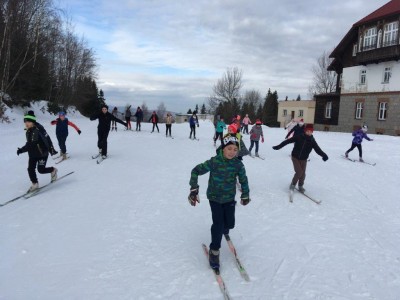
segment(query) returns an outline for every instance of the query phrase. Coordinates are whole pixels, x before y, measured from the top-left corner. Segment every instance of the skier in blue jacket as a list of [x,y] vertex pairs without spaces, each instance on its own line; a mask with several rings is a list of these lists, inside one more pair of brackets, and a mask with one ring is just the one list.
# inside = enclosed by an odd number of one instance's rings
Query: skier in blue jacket
[[362,155],[362,145],[361,145],[364,138],[369,141],[373,141],[373,139],[369,138],[366,133],[368,129],[368,126],[364,124],[361,128],[353,132],[352,135],[354,136],[351,147],[347,150],[345,154],[346,158],[348,158],[348,153],[352,151],[353,149],[357,147],[359,152],[359,161],[362,162],[363,162]]

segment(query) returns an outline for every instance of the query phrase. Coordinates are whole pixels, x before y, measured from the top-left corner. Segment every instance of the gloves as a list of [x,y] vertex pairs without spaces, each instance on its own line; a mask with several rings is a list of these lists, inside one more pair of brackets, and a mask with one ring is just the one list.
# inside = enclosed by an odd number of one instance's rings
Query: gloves
[[51,155],[52,156],[57,154],[58,153],[54,148],[52,145],[49,150],[49,151]]
[[241,197],[241,203],[244,207],[245,206],[252,200],[248,197]]
[[278,146],[273,146],[272,148],[275,150],[279,150]]
[[17,155],[19,156],[22,152],[22,151],[19,147],[17,150]]
[[264,137],[262,137],[261,142],[264,143]]
[[327,161],[328,160],[328,156],[326,155],[325,156],[324,155],[322,159],[324,160],[322,161]]
[[78,130],[78,134],[80,135],[81,134],[81,130]]
[[188,199],[189,203],[193,206],[196,206],[196,202],[200,203],[198,195],[198,187],[196,188],[192,188],[190,191],[190,195],[189,193]]

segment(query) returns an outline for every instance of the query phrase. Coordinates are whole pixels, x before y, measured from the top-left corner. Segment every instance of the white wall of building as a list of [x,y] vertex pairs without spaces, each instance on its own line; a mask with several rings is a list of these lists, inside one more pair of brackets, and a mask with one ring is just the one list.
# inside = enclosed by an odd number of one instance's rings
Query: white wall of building
[[[354,93],[377,92],[383,92],[400,91],[400,61],[390,61],[377,64],[371,64],[364,66],[359,66],[344,68],[341,83],[341,93]],[[391,67],[391,77],[389,83],[383,83],[384,77],[384,72],[386,67]],[[360,76],[361,70],[366,70],[366,80],[365,84],[360,84]]]

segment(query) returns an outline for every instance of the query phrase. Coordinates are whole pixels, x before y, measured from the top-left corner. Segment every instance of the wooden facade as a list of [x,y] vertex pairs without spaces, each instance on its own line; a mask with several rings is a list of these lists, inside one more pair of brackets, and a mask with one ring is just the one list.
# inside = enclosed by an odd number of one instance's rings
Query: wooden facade
[[[316,103],[315,110],[314,124],[327,125],[338,125],[340,105],[340,93],[330,93],[328,94],[320,94],[315,96]],[[332,102],[330,117],[326,117],[326,109],[328,102]]]

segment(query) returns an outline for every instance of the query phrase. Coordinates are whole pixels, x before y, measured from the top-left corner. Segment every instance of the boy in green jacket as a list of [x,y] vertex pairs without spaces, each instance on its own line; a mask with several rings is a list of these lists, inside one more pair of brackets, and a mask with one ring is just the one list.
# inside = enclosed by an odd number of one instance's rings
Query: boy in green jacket
[[212,214],[211,239],[209,254],[209,262],[212,269],[219,270],[219,251],[223,234],[228,236],[229,230],[234,228],[235,222],[235,208],[236,182],[238,176],[242,191],[241,198],[241,204],[246,205],[250,202],[249,193],[249,186],[244,165],[237,157],[239,147],[239,143],[237,139],[234,135],[226,134],[222,141],[222,148],[216,156],[205,162],[196,166],[191,173],[190,183],[191,188],[189,198],[188,196],[189,203],[194,207],[199,200],[198,193],[199,189],[198,182],[198,176],[210,172],[210,174],[207,191],[207,195],[210,205]]

